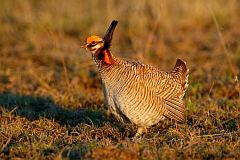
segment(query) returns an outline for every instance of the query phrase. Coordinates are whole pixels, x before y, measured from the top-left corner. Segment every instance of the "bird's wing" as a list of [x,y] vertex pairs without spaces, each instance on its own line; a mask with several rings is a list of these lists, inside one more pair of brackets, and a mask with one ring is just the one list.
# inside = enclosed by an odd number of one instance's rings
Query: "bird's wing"
[[154,69],[150,70],[148,69],[139,74],[141,75],[142,83],[157,96],[161,98],[162,100],[163,105],[166,107],[167,111],[165,116],[169,118],[174,119],[178,121],[183,121],[184,119],[185,105],[182,99],[183,96],[182,96],[185,91],[181,84],[171,73],[172,72],[164,72]]

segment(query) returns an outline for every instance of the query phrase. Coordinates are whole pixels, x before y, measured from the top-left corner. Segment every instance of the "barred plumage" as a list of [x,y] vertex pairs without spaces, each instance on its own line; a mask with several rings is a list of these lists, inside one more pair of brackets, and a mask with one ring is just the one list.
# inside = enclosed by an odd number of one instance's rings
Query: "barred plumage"
[[140,129],[138,131],[140,135],[143,129],[151,126],[166,118],[170,118],[179,121],[183,121],[184,119],[185,105],[182,99],[188,86],[188,75],[189,71],[186,66],[186,63],[179,59],[178,59],[174,68],[171,72],[165,72],[151,66],[137,62],[122,60],[113,56],[109,49],[112,38],[113,32],[117,24],[117,21],[113,21],[103,39],[96,36],[92,36],[87,39],[87,44],[82,47],[89,49],[92,53],[93,58],[98,67],[101,76],[103,87],[103,91],[106,105],[110,107],[111,112],[120,120],[125,123],[131,122],[137,125]]

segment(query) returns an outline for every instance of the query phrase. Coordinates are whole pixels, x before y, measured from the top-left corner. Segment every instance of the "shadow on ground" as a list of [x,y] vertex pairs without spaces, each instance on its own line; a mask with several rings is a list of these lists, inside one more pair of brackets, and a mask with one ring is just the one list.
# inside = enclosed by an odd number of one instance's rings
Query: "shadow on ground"
[[0,93],[0,107],[9,111],[13,111],[14,114],[22,117],[26,117],[27,119],[32,121],[33,120],[39,119],[40,117],[44,117],[49,119],[53,119],[62,125],[66,125],[75,126],[79,124],[86,124],[93,125],[99,127],[106,123],[114,121],[111,117],[108,117],[104,111],[98,109],[86,108],[89,107],[78,109],[67,109],[60,106],[54,103],[52,99],[49,97],[42,97],[36,96],[38,97],[28,95],[14,94],[8,91],[7,91]]

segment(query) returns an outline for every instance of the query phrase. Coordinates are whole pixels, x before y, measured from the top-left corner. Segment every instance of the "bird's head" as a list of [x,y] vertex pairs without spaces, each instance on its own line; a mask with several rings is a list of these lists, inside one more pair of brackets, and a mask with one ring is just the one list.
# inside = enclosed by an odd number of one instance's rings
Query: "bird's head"
[[113,57],[111,53],[110,52],[109,47],[110,49],[113,33],[118,22],[114,20],[113,20],[110,25],[106,33],[103,38],[101,38],[98,36],[91,36],[86,39],[86,44],[81,46],[81,48],[84,48],[90,51],[92,51],[91,52],[93,56],[95,61],[100,62],[104,62],[104,64],[112,64],[113,62]]
[[86,40],[86,44],[81,46],[81,48],[85,48],[92,52],[94,54],[98,53],[98,51],[102,49],[104,46],[104,40],[98,36],[93,35],[93,36],[88,37]]
[[91,36],[86,39],[86,44],[81,46],[81,48],[85,48],[92,52],[95,55],[101,52],[98,51],[105,51],[103,50],[108,49],[110,48],[113,35],[115,29],[117,25],[118,21],[114,20],[113,20],[110,25],[108,29],[103,38],[98,37],[100,36],[94,36],[96,35]]

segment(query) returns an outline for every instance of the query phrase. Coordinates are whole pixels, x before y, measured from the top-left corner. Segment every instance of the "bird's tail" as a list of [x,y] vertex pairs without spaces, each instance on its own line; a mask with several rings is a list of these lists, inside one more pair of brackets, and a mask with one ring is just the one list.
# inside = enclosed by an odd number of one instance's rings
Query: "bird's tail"
[[177,59],[177,61],[173,70],[172,71],[172,72],[176,77],[181,84],[184,92],[183,93],[182,97],[184,96],[186,89],[187,91],[188,84],[188,80],[189,70],[186,65],[186,62],[182,61],[181,59]]

